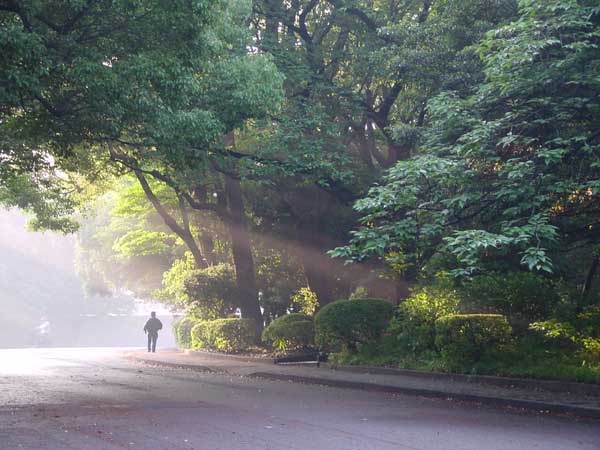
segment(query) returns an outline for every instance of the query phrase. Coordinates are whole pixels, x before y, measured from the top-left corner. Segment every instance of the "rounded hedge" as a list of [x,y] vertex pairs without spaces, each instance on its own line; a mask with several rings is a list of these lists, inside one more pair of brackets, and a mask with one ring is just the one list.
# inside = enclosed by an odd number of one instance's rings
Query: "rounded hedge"
[[300,313],[291,313],[278,318],[271,323],[268,327],[263,330],[262,337],[262,341],[279,350],[284,351],[294,349],[310,347],[314,342],[314,323],[312,317],[308,315]]
[[441,317],[436,320],[436,332],[435,343],[441,354],[443,360],[451,367],[465,366],[479,361],[483,355],[497,352],[504,345],[510,342],[512,330],[505,316],[497,314],[454,314]]
[[323,348],[335,350],[342,349],[355,350],[358,345],[381,336],[393,314],[393,306],[385,300],[379,299],[354,299],[350,300],[342,300],[331,303],[322,308],[315,317],[315,342]]
[[184,348],[191,348],[192,344],[191,331],[194,326],[198,321],[191,317],[183,317],[173,323],[173,330],[176,342],[179,347]]
[[192,349],[207,349],[228,352],[239,352],[245,350],[254,344],[256,340],[256,327],[255,323],[252,319],[236,318],[229,318],[198,322],[191,330]]

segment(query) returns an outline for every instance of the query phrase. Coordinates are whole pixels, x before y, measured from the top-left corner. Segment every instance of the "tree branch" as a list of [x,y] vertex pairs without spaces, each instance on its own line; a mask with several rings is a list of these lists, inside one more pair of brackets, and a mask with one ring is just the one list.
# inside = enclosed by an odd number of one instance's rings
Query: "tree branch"
[[192,254],[198,268],[203,268],[208,267],[208,263],[202,254],[189,228],[189,223],[186,218],[183,222],[188,224],[186,228],[181,227],[173,217],[169,214],[160,201],[155,195],[142,172],[134,170],[134,173],[140,184],[146,196],[162,219],[167,226],[185,242]]

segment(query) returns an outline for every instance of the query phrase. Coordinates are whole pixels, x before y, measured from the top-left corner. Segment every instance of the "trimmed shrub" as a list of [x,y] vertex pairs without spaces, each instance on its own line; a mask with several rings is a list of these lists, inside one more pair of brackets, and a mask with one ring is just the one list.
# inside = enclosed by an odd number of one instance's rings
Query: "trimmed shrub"
[[393,307],[389,302],[379,299],[355,299],[351,300],[342,300],[331,303],[322,308],[315,317],[315,339],[317,344],[324,348],[335,350],[344,349],[355,351],[358,345],[380,337],[383,333],[393,314]]
[[314,323],[311,316],[301,313],[291,313],[278,318],[271,323],[268,327],[263,330],[262,337],[263,342],[267,343],[277,350],[286,351],[291,349],[304,348],[311,346],[314,342]]
[[198,321],[191,330],[191,348],[197,350],[206,349],[210,349],[208,341],[207,325],[208,321]]
[[173,323],[173,330],[175,338],[177,345],[181,348],[191,348],[192,346],[191,330],[197,322],[197,320],[193,318],[189,317],[184,317]]
[[435,323],[438,318],[451,314],[458,314],[460,300],[455,290],[447,286],[429,286],[413,291],[412,295],[398,306],[387,330],[386,334],[396,339],[399,352],[404,353],[419,354],[425,351],[432,351],[435,347]]
[[454,314],[441,317],[436,320],[436,332],[435,343],[440,352],[442,357],[448,368],[463,368],[479,361],[484,354],[492,354],[501,350],[502,346],[510,343],[512,330],[505,316],[494,314]]
[[228,319],[220,319],[209,321],[202,321],[196,324],[191,330],[192,346],[195,349],[206,349],[227,352],[239,352],[245,350],[254,344],[256,340],[256,326],[253,320],[240,318],[230,318]]

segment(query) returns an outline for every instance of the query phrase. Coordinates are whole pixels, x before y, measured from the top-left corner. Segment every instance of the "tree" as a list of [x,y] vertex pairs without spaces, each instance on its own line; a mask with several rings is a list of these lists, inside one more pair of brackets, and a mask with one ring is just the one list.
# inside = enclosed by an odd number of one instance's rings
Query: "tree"
[[[356,285],[375,278],[371,268],[351,271],[326,255],[326,251],[344,242],[357,217],[350,206],[387,167],[414,154],[428,120],[426,105],[440,89],[449,88],[464,92],[478,79],[481,66],[469,48],[485,31],[514,12],[514,1],[469,0],[460,4],[447,0],[359,1],[306,1],[292,2],[254,1],[252,15],[245,2],[174,3],[167,7],[164,2],[66,3],[54,8],[12,2],[3,8],[1,18],[7,25],[6,47],[10,56],[1,67],[9,83],[1,88],[4,102],[2,127],[11,142],[23,143],[12,164],[31,174],[25,162],[37,155],[57,174],[81,173],[89,181],[96,181],[108,171],[117,176],[131,172],[168,229],[185,243],[200,270],[213,265],[209,233],[199,233],[194,223],[198,214],[219,218],[228,229],[239,294],[248,315],[260,321],[252,234],[273,234],[272,242],[291,242],[292,252],[301,265],[309,287],[317,294],[321,305],[350,294]],[[125,251],[159,244],[157,230],[133,230],[117,247]],[[251,22],[255,40],[248,41],[247,21]],[[168,189],[168,199],[157,196],[157,189]],[[134,39],[125,30],[139,31]]]
[[431,126],[420,156],[399,163],[391,169],[380,186],[375,187],[354,206],[362,215],[362,227],[354,233],[349,246],[336,249],[335,255],[354,261],[373,256],[381,257],[416,276],[430,265],[450,269],[460,276],[489,271],[513,269],[520,265],[529,270],[560,274],[560,260],[569,252],[598,245],[600,166],[599,81],[597,75],[600,59],[597,31],[600,13],[594,2],[554,0],[545,2],[521,1],[518,19],[486,35],[480,47],[486,78],[473,94],[466,96],[451,92],[441,94],[430,104]]
[[[515,12],[515,2],[477,0],[459,3],[451,1],[312,1],[283,2],[255,1],[254,26],[259,47],[271,53],[280,71],[286,75],[284,108],[277,116],[269,133],[261,136],[255,151],[264,157],[281,159],[284,163],[275,171],[269,165],[266,177],[279,194],[274,194],[277,210],[286,212],[273,218],[264,215],[264,207],[257,211],[285,239],[298,239],[305,262],[305,270],[309,286],[317,294],[322,305],[348,294],[358,278],[364,283],[372,271],[364,267],[360,276],[347,277],[349,271],[339,262],[327,260],[326,251],[345,242],[356,218],[349,205],[366,193],[368,186],[397,161],[406,159],[415,153],[427,121],[427,103],[440,91],[446,89],[468,90],[481,76],[481,66],[474,51],[469,48],[481,38],[484,32]],[[256,167],[248,176],[256,175]]]
[[[265,115],[277,106],[282,79],[266,57],[247,53],[244,27],[249,5],[241,1],[226,5],[216,2],[103,2],[87,1],[56,5],[39,3],[24,5],[19,2],[6,2],[0,5],[0,19],[3,25],[2,43],[7,56],[0,67],[3,82],[0,86],[2,137],[3,158],[27,172],[25,165],[40,153],[48,165],[60,171],[81,173],[92,179],[108,167],[133,171],[149,200],[170,229],[183,239],[201,268],[206,261],[190,231],[187,208],[225,211],[221,207],[193,197],[205,184],[208,170],[238,156],[222,144],[223,138],[248,119]],[[181,222],[169,214],[152,191],[148,177],[152,177],[173,189],[179,202]],[[243,296],[249,315],[260,323],[257,295]],[[19,142],[18,153],[13,150],[13,142]],[[248,276],[246,271],[239,271],[238,276]],[[228,194],[230,206],[235,198]]]
[[[79,219],[80,225],[77,234],[77,254],[76,265],[87,295],[115,296],[125,291],[130,291],[140,298],[146,298],[152,295],[153,291],[160,288],[164,271],[169,269],[175,260],[182,257],[185,252],[185,244],[172,234],[146,199],[135,179],[124,177],[115,181],[112,190],[95,198],[93,202],[86,205],[86,214]],[[173,203],[169,190],[155,184],[157,195],[168,203]]]
[[[182,69],[197,64],[207,53],[203,40],[216,3],[152,2],[103,1],[41,2],[3,1],[0,5],[0,44],[3,56],[0,66],[0,149],[0,188],[4,191],[3,202],[27,208],[37,213],[39,224],[51,228],[73,229],[72,223],[61,219],[69,214],[75,205],[70,186],[65,186],[66,175],[70,169],[90,169],[91,152],[80,145],[100,142],[128,133],[142,117],[157,121],[175,87],[168,83],[190,84],[192,71]],[[152,119],[147,112],[152,109]]]

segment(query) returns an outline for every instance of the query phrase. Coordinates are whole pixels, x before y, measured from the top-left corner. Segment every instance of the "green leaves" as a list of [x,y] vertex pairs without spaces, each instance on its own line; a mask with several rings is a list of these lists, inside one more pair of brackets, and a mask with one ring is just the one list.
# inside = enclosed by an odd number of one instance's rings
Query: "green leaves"
[[600,235],[596,226],[599,212],[593,205],[599,203],[597,185],[600,175],[597,164],[600,153],[600,107],[597,71],[600,66],[596,15],[591,7],[580,2],[554,0],[546,2],[521,2],[520,16],[514,21],[488,34],[480,47],[487,78],[470,97],[445,92],[428,104],[432,122],[419,155],[409,161],[398,163],[384,179],[384,184],[374,188],[354,206],[361,214],[363,227],[354,233],[349,246],[335,250],[334,255],[356,260],[399,250],[421,270],[433,255],[445,255],[444,266],[458,276],[469,276],[477,272],[523,266],[530,270],[551,273],[556,272],[556,260],[567,247],[597,243]]
[[[76,205],[75,201],[69,196],[69,183],[66,179],[58,180],[54,178],[39,179],[28,174],[20,174],[0,169],[0,204],[9,207],[17,207],[33,215],[28,225],[33,231],[52,230],[67,233],[74,233],[78,228],[78,224],[72,218]],[[43,172],[36,175],[43,177]]]
[[247,119],[261,119],[271,113],[275,113],[283,101],[283,95],[282,86],[283,78],[269,58],[265,56],[253,55],[246,55],[219,61],[210,67],[201,81],[203,85],[203,100],[221,121],[225,132],[241,127]]
[[183,259],[175,261],[170,269],[164,273],[161,289],[152,295],[168,303],[174,304],[186,310],[195,316],[204,320],[213,320],[232,314],[237,306],[234,302],[236,289],[235,272],[232,264],[224,263],[219,264],[203,269],[197,269],[189,252]]
[[549,224],[546,216],[537,215],[530,218],[529,222],[521,226],[505,223],[502,233],[498,234],[482,230],[473,230],[457,231],[451,236],[443,239],[449,252],[455,255],[463,267],[452,272],[456,275],[462,276],[474,273],[483,269],[481,262],[483,258],[510,254],[512,252],[518,252],[522,256],[520,262],[530,270],[544,271],[549,273],[553,273],[553,266],[545,248],[540,247],[540,242],[551,243],[555,242],[557,235],[557,227]]
[[159,255],[169,251],[171,239],[167,233],[142,230],[131,230],[116,240],[113,245],[113,250],[119,254],[126,257],[137,256],[142,256]]

